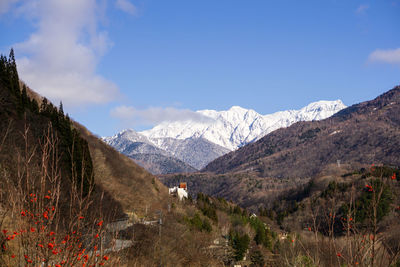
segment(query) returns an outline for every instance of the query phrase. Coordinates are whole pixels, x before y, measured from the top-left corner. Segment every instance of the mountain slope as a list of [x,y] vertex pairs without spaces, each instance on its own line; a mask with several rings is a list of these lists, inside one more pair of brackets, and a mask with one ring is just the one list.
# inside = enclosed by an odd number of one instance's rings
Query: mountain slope
[[168,193],[166,187],[162,184],[143,168],[139,166],[129,158],[121,154],[88,131],[85,127],[77,123],[74,124],[88,143],[91,155],[93,159],[95,177],[96,181],[109,191],[114,198],[121,204],[126,212],[134,212],[141,215],[145,213],[146,207],[152,210],[160,209],[163,203],[168,197]]
[[213,143],[203,138],[194,138],[190,137],[182,140],[173,138],[164,138],[152,139],[157,145],[178,159],[198,169],[205,167],[209,162],[229,152],[230,150]]
[[179,173],[189,173],[198,171],[198,170],[178,159],[174,157],[164,156],[160,154],[136,154],[129,156],[132,159],[138,164],[154,175],[162,174]]
[[165,138],[159,138],[149,139],[145,136],[131,129],[127,129],[111,137],[102,138],[106,143],[112,146],[120,152],[128,156],[133,159],[138,163],[154,174],[180,172],[193,172],[204,167],[212,160],[229,152],[230,150],[215,144],[203,138],[189,138],[185,139]]
[[383,163],[400,166],[398,154],[400,150],[400,87],[396,87],[373,100],[354,105],[341,111],[329,118],[321,121],[305,122],[299,122],[287,128],[279,129],[271,133],[257,141],[219,158],[209,164],[203,171],[219,173],[250,171],[262,177],[309,177],[317,174],[330,164],[340,162],[342,163],[359,164]]
[[[134,142],[150,145],[139,152],[144,153],[145,153],[152,149],[150,146],[153,146],[155,150],[156,149],[148,139],[147,137],[134,131],[134,130],[129,129],[124,131],[123,131],[111,137],[106,137],[102,138],[105,142],[121,152],[126,150],[128,146],[129,146]],[[161,153],[161,150],[156,152]],[[145,149],[148,148],[149,150]],[[127,149],[130,150],[132,149]]]
[[[144,136],[130,129],[121,132],[114,136],[103,138],[103,141],[110,145],[123,154],[131,158],[138,164],[153,174],[162,174],[181,172],[192,172],[197,171],[195,168],[173,156],[173,154],[155,146],[155,145]],[[206,166],[204,165],[200,167]]]

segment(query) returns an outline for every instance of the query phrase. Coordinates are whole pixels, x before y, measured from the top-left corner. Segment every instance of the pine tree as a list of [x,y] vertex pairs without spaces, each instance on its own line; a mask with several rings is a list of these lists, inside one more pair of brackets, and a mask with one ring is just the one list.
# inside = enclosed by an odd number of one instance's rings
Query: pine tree
[[0,58],[0,80],[5,83],[8,78],[7,71],[7,58],[3,55],[1,55]]
[[242,235],[235,231],[234,230],[231,234],[230,232],[230,237],[231,245],[234,250],[234,259],[237,261],[239,261],[243,259],[248,248],[250,241],[250,240],[249,236],[245,233]]
[[8,61],[8,70],[11,80],[11,84],[12,88],[16,95],[16,96],[20,96],[19,78],[17,70],[17,66],[16,64],[14,52],[13,48],[11,48]]
[[21,95],[21,103],[24,110],[26,106],[27,108],[29,104],[29,99],[27,95],[27,89],[25,85],[23,85],[23,87]]
[[62,117],[64,117],[64,114],[62,101],[60,101],[59,110],[59,115]]

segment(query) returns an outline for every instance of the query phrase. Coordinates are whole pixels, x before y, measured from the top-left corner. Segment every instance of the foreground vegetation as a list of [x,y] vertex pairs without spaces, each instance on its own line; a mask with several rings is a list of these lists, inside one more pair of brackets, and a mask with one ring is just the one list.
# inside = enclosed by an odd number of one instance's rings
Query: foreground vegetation
[[371,168],[344,174],[338,177],[322,177],[314,180],[299,190],[283,195],[268,208],[260,208],[260,213],[274,221],[283,230],[288,233],[292,233],[292,242],[281,253],[287,265],[328,266],[395,266],[399,265],[400,241],[400,225],[398,221],[400,200],[398,196],[400,192],[399,180],[399,169],[385,166],[371,166]]

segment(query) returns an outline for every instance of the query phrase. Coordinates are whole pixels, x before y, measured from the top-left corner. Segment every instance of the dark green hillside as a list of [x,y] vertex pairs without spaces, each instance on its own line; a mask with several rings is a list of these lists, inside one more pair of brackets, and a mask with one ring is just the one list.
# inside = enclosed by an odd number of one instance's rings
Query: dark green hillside
[[[54,155],[53,164],[57,163],[57,169],[62,177],[61,183],[61,187],[68,188],[73,180],[78,184],[84,195],[88,194],[89,187],[94,184],[94,180],[93,165],[87,141],[83,139],[68,116],[63,113],[62,103],[58,109],[44,97],[40,104],[33,98],[29,97],[27,91],[29,90],[24,84],[20,84],[12,49],[8,59],[1,55],[0,64],[0,129],[2,141],[0,161],[2,166],[7,166],[7,171],[14,174],[18,173],[20,166],[16,162],[23,161],[25,157],[32,156],[31,161],[35,162],[40,161],[43,153],[41,145],[44,143],[46,138],[54,138]],[[118,203],[109,198],[110,204],[114,205],[116,209],[116,215],[122,214]],[[94,190],[100,194],[103,190],[100,186]],[[67,194],[63,194],[62,199],[68,199]]]
[[[79,133],[74,128],[71,121],[68,116],[64,114],[62,106],[58,109],[45,98],[41,101],[40,108],[36,100],[28,97],[26,85],[22,85],[22,90],[21,90],[13,52],[12,49],[8,61],[3,55],[0,60],[1,90],[1,113],[2,129],[7,129],[8,124],[13,131],[23,131],[25,127],[29,128],[29,132],[32,139],[39,139],[47,129],[48,125],[51,125],[52,133],[55,133],[59,142],[60,155],[62,155],[62,164],[65,169],[74,169],[79,181],[83,181],[85,187],[93,177],[93,169],[89,151],[86,141],[80,137]],[[19,144],[18,140],[13,140]]]

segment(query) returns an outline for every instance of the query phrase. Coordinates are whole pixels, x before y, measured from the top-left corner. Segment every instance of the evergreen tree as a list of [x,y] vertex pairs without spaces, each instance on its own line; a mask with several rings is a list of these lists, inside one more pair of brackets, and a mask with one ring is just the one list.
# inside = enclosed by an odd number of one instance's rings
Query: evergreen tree
[[27,89],[25,85],[24,83],[21,95],[21,103],[24,110],[27,106],[28,108],[29,103],[29,99],[27,95]]
[[266,236],[265,229],[262,227],[257,227],[256,230],[256,234],[254,238],[254,239],[257,244],[257,245],[264,244],[265,240],[266,240]]
[[[83,195],[87,194],[89,187],[93,182],[93,164],[91,158],[88,144],[86,140],[82,138],[77,130],[73,128],[73,124],[68,115],[64,116],[62,103],[60,103],[60,109],[58,109],[50,102],[45,98],[43,98],[40,107],[35,99],[30,99],[27,94],[27,88],[24,84],[20,91],[19,80],[14,52],[12,48],[8,59],[4,55],[0,55],[0,82],[12,97],[12,102],[18,114],[22,115],[25,110],[29,110],[34,114],[29,114],[30,120],[38,119],[42,122],[49,123],[53,126],[53,130],[59,139],[58,148],[61,158],[61,168],[69,173],[73,169],[73,173],[67,178],[76,178],[77,185],[82,185]],[[39,114],[42,116],[35,116]]]
[[12,66],[16,66],[15,59],[14,51],[12,47],[9,54],[9,64]]
[[17,70],[17,66],[16,64],[14,52],[13,48],[11,48],[9,56],[8,65],[8,71],[11,79],[10,79],[12,90],[15,92],[16,96],[20,95],[19,78]]
[[5,83],[8,78],[7,71],[7,58],[5,56],[1,55],[0,58],[0,78],[3,83]]
[[61,117],[64,117],[64,114],[62,101],[60,101],[59,109],[59,113]]
[[246,233],[242,235],[235,231],[232,231],[230,235],[230,239],[231,245],[234,251],[234,259],[237,261],[239,261],[243,259],[248,248],[250,242],[250,238],[249,237]]

